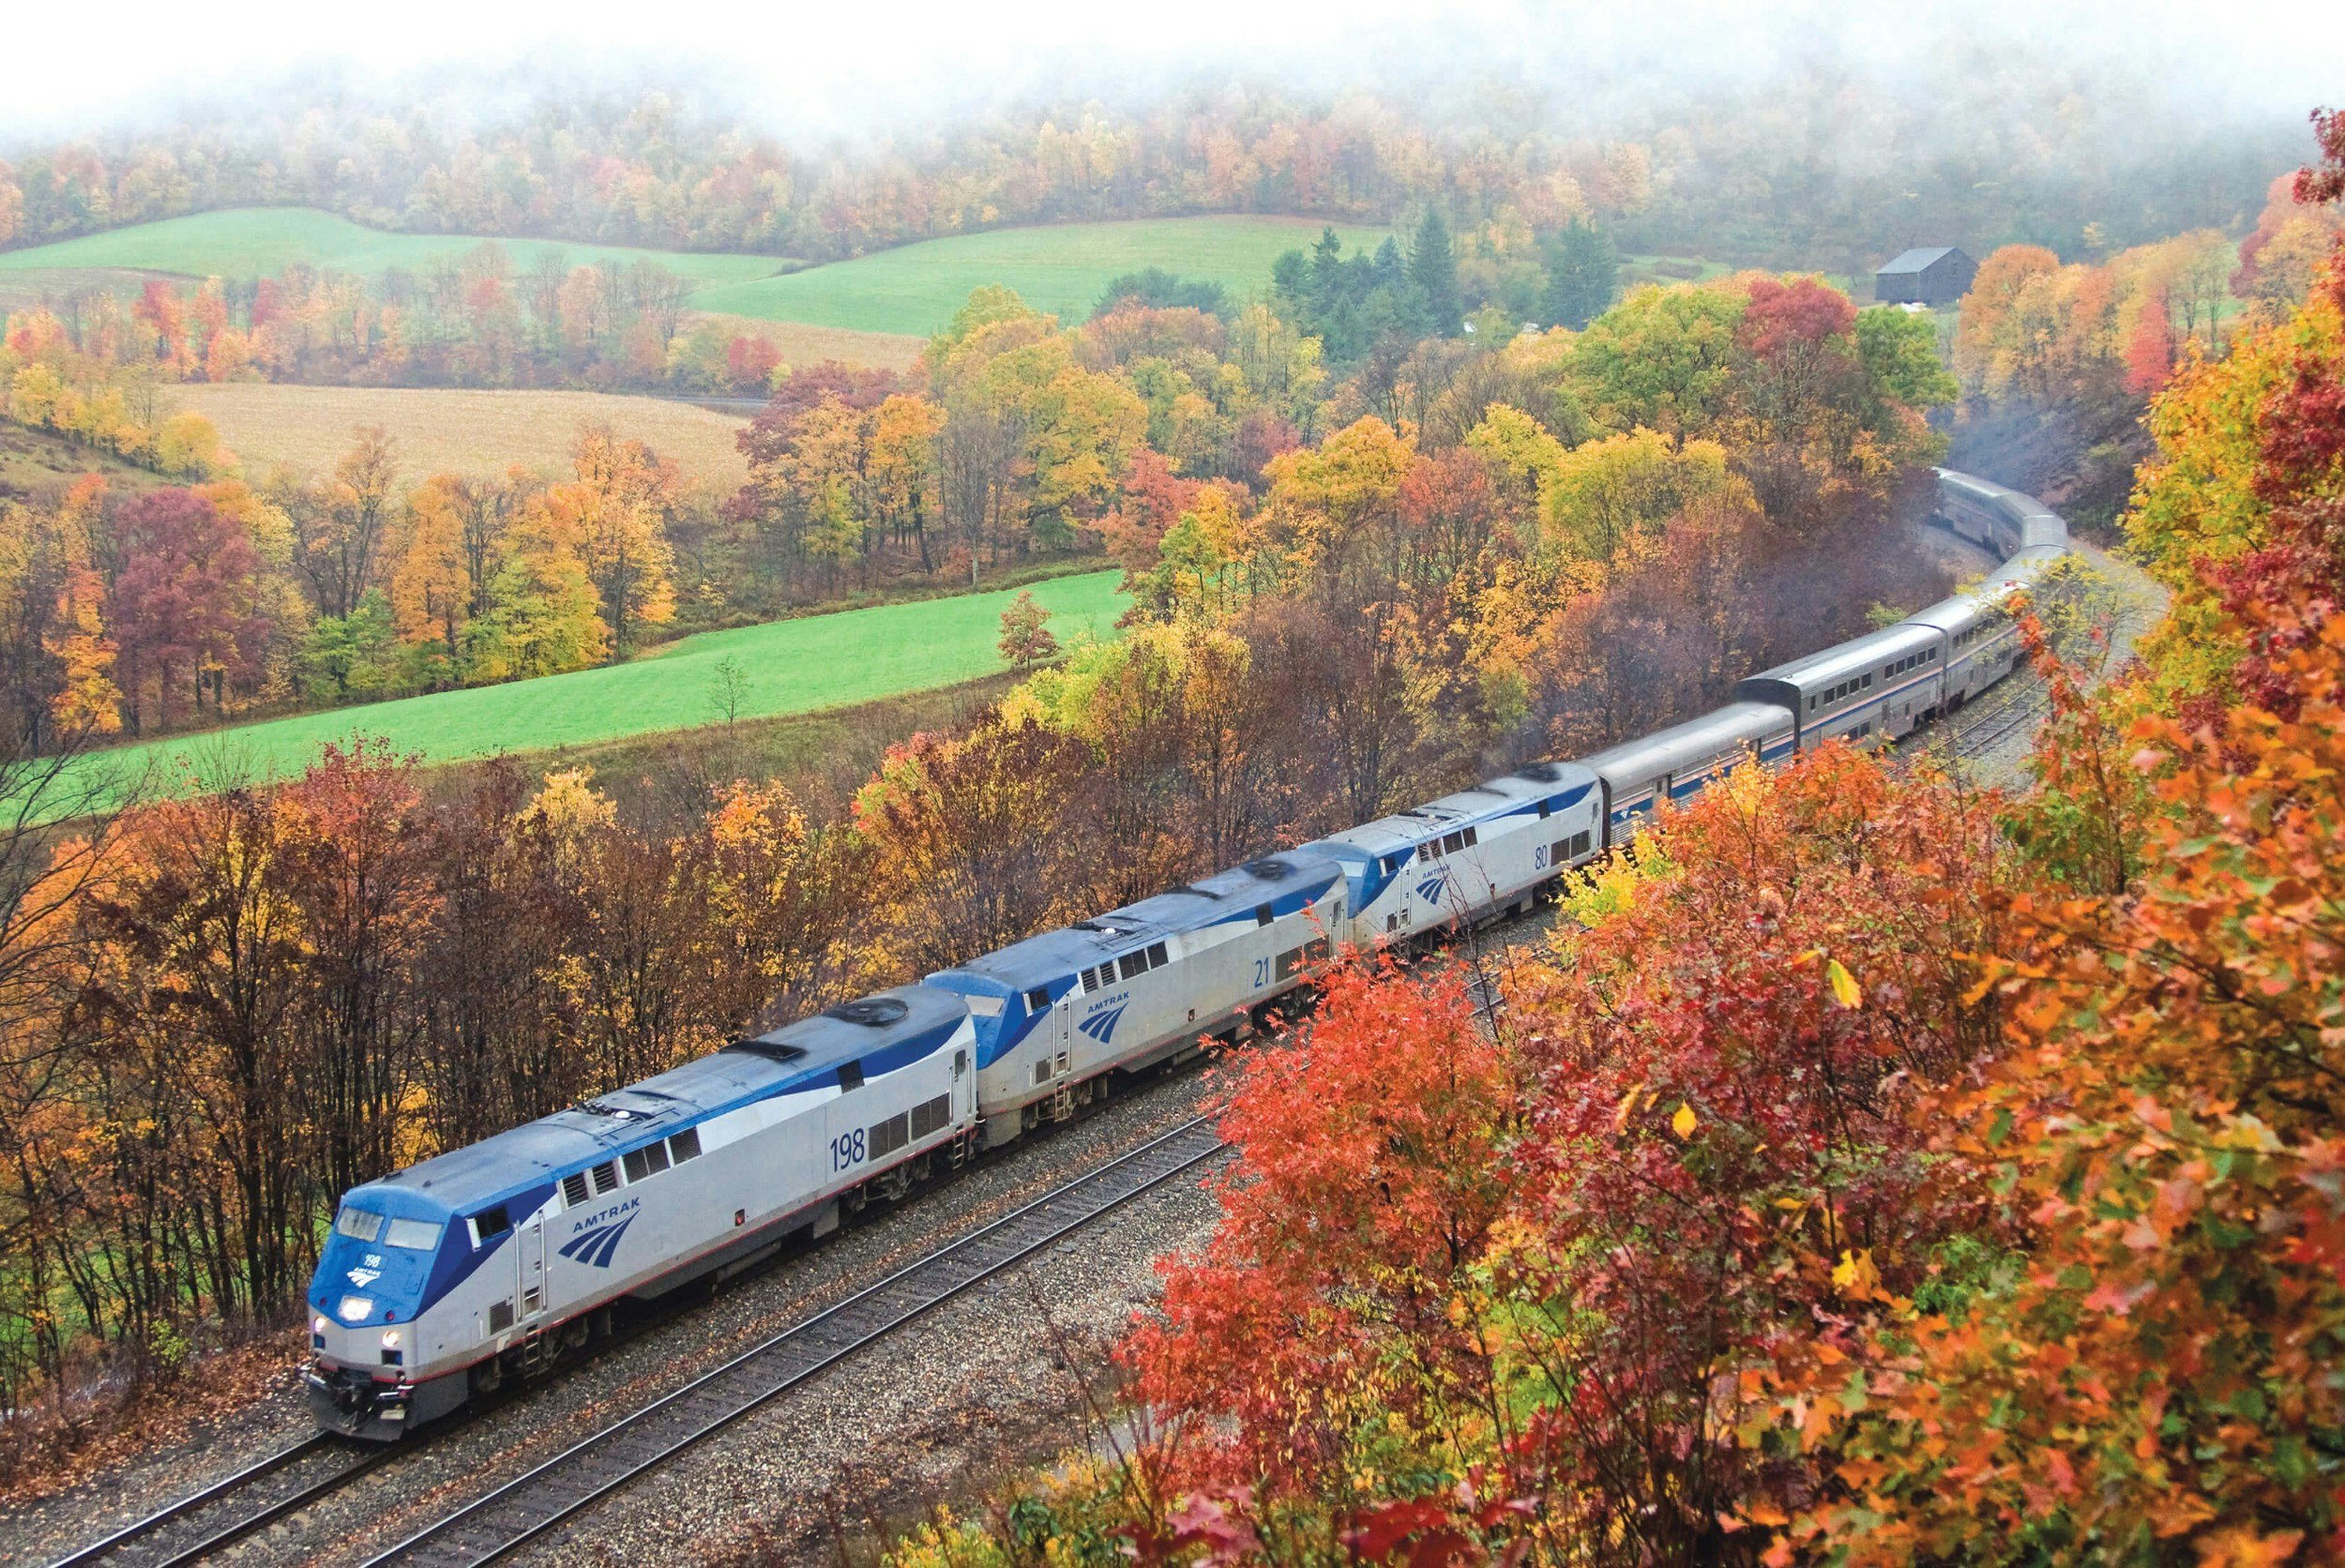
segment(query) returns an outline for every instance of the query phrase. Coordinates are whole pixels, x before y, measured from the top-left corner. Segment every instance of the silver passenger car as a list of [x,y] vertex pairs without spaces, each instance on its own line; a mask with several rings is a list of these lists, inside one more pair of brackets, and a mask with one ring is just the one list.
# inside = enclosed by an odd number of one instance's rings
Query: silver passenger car
[[1940,468],[1936,513],[1957,534],[2007,560],[2025,549],[2049,548],[2065,551],[2069,542],[2065,523],[2052,511],[2027,494],[1982,478]]
[[1944,663],[1942,636],[1933,628],[1907,622],[1741,680],[1734,691],[1739,700],[1776,705],[1791,712],[1802,751],[1838,738],[1861,745],[1902,737],[1940,710]]
[[1796,747],[1796,729],[1790,712],[1780,703],[1739,701],[1698,718],[1585,758],[1583,763],[1599,780],[1603,805],[1599,848],[1626,844],[1662,801],[1683,802],[1737,763],[1752,758],[1769,765],[1789,757]]

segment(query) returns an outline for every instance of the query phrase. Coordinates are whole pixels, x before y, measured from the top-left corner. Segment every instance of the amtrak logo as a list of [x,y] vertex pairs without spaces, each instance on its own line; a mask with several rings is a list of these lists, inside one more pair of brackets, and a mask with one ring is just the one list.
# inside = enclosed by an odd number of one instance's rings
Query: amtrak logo
[[1445,894],[1449,872],[1448,867],[1443,867],[1435,869],[1423,881],[1418,883],[1415,890],[1418,897],[1430,903],[1441,903]]
[[587,1228],[573,1237],[559,1249],[561,1255],[598,1268],[608,1268],[621,1240],[637,1216],[631,1213],[615,1224]]
[[363,1289],[380,1277],[380,1270],[361,1267],[349,1270],[346,1276],[356,1288]]
[[1125,1003],[1105,1011],[1097,1013],[1080,1022],[1079,1031],[1106,1045],[1128,1005]]

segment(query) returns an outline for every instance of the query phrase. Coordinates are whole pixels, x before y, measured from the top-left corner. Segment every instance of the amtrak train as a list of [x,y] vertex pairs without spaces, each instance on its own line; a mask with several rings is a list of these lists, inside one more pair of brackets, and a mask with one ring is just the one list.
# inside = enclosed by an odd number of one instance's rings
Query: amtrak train
[[1937,517],[2003,562],[1979,583],[1892,626],[1748,677],[1718,711],[1581,761],[1536,761],[1505,776],[1007,946],[908,986],[847,1003],[631,1086],[350,1190],[338,1210],[311,1287],[310,1399],[325,1428],[390,1440],[585,1344],[623,1298],[644,1300],[749,1268],[794,1237],[822,1237],[874,1197],[889,1199],[1090,1102],[1115,1081],[1264,1029],[1335,945],[1403,946],[1524,910],[1563,876],[1630,840],[1662,802],[1684,802],[1740,761],[1773,763],[1832,740],[1878,745],[1956,708],[2011,671],[2022,650],[2005,603],[2068,552],[2062,520],[2029,497],[1972,476],[1940,472]]

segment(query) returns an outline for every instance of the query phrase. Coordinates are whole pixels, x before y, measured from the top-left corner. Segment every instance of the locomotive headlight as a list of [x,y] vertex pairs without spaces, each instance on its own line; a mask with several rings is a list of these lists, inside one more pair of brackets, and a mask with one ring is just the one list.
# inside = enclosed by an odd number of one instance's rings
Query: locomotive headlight
[[313,1316],[310,1327],[313,1334],[322,1334],[329,1328],[328,1319],[322,1314]]
[[381,1336],[381,1347],[386,1349],[396,1349],[401,1345],[401,1334],[399,1330],[386,1330]]
[[340,1315],[345,1321],[355,1323],[362,1320],[372,1312],[373,1304],[371,1299],[356,1296],[345,1296],[340,1302],[338,1308]]

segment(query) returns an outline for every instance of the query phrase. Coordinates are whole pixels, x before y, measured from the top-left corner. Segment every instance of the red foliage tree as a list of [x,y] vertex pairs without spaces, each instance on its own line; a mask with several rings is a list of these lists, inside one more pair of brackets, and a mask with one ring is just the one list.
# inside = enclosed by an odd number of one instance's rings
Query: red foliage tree
[[1745,394],[1754,414],[1784,433],[1794,433],[1809,426],[1830,397],[1860,374],[1853,339],[1856,311],[1847,296],[1811,278],[1796,278],[1788,282],[1762,276],[1748,282],[1748,305],[1736,330],[1736,346],[1750,363]]
[[764,388],[772,371],[781,363],[780,353],[771,339],[760,334],[741,334],[732,338],[727,350],[727,373],[733,384],[741,389]]
[[2328,1455],[2345,1413],[2345,1046],[2337,1023],[2345,951],[2345,821],[2334,781],[2345,770],[2345,619],[2274,656],[2299,710],[2292,720],[2244,706],[2194,731],[2161,716],[2133,726],[2131,762],[2160,807],[2144,824],[2141,883],[2114,896],[2071,899],[2054,889],[2020,896],[1990,981],[2007,1018],[2007,1049],[1978,1084],[1928,1108],[1942,1161],[1990,1178],[2025,1263],[1927,1301],[1898,1302],[1848,1363],[1814,1365],[1786,1392],[1791,1403],[1853,1427],[1830,1442],[1832,1483],[1785,1543],[1857,1564],[2011,1560],[2015,1544],[2036,1560],[2328,1562],[2345,1558],[2345,1487]]
[[1507,1055],[1481,1026],[1460,974],[1423,978],[1342,970],[1330,976],[1316,1022],[1280,1048],[1255,1055],[1233,1083],[1221,1125],[1240,1158],[1215,1184],[1225,1215],[1206,1253],[1166,1266],[1163,1321],[1140,1327],[1125,1349],[1150,1404],[1166,1414],[1233,1419],[1233,1440],[1198,1463],[1193,1476],[1308,1486],[1340,1460],[1348,1427],[1384,1403],[1427,1414],[1450,1403],[1487,1401],[1486,1369],[1449,1311],[1506,1199],[1507,1177],[1501,1151],[1515,1130],[1518,1090]]
[[2126,350],[2126,391],[2146,398],[2163,389],[2174,370],[2172,332],[2162,299],[2152,298],[2144,306]]
[[[2241,691],[2253,701],[2284,715],[2294,710],[2284,656],[2307,644],[2345,600],[2345,236],[2340,236],[2306,314],[2326,327],[2304,336],[2283,382],[2259,412],[2260,452],[2253,488],[2270,509],[2269,544],[2221,570],[2228,604],[2255,632],[2249,661],[2237,674]],[[2345,112],[2317,112],[2313,117],[2323,158],[2298,173],[2296,198],[2305,203],[2345,201]]]
[[186,693],[200,708],[207,700],[216,707],[258,674],[270,626],[256,607],[262,561],[241,528],[203,496],[185,489],[163,489],[130,501],[116,515],[116,537],[123,563],[111,592],[116,651],[116,677],[134,714],[143,720],[151,693],[156,716],[168,725],[176,695]]
[[774,392],[766,406],[738,437],[739,447],[754,465],[774,463],[786,454],[796,438],[799,419],[831,396],[858,411],[869,412],[901,388],[900,376],[886,369],[865,369],[828,359],[793,373]]

